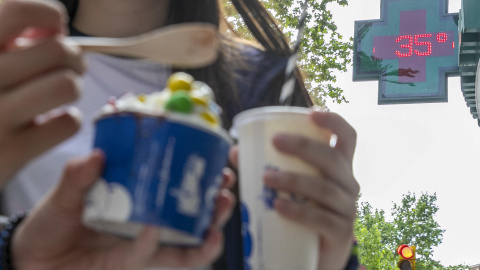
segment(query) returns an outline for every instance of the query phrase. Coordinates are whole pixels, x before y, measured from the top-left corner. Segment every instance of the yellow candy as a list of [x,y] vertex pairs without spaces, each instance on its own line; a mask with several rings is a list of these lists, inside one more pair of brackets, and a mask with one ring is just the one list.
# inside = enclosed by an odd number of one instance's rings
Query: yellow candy
[[187,90],[187,91],[191,90],[194,79],[192,76],[186,73],[182,72],[179,72],[172,74],[169,78],[167,82],[167,87],[172,91],[183,90]]
[[205,120],[211,124],[216,125],[218,125],[219,121],[218,117],[212,113],[210,112],[205,112],[200,114],[200,116]]
[[202,106],[207,107],[208,103],[208,97],[204,96],[199,96],[191,95],[193,102],[195,105],[199,105]]
[[139,101],[143,103],[146,101],[146,96],[144,95],[139,95],[138,98]]

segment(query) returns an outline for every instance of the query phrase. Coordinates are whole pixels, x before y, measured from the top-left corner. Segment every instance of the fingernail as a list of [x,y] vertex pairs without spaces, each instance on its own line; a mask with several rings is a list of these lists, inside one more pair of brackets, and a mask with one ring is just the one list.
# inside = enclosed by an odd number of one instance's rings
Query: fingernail
[[102,149],[98,148],[94,148],[91,154],[91,156],[94,156],[98,158],[102,158],[103,159],[105,155]]
[[336,134],[332,134],[330,138],[329,145],[331,148],[335,148],[336,145],[338,140],[338,136]]
[[80,124],[83,120],[82,112],[76,107],[71,106],[73,107],[67,107],[67,113],[77,120]]

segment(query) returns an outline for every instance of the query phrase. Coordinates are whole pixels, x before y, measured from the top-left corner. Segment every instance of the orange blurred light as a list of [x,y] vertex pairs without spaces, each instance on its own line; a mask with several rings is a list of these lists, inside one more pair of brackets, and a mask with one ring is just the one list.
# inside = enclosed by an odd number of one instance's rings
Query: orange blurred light
[[401,254],[401,249],[409,245],[403,244],[401,245],[397,248],[397,253],[400,254]]
[[412,248],[407,245],[402,245],[401,247],[400,245],[398,252],[403,258],[408,259],[412,258],[414,256]]

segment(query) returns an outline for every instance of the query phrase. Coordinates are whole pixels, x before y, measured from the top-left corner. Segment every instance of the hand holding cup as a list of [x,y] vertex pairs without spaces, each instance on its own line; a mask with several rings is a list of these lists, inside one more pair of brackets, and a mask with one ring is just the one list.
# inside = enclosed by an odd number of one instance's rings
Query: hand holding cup
[[[78,113],[60,111],[52,112],[53,109],[75,100],[79,97],[80,91],[77,81],[85,69],[80,50],[73,46],[65,46],[61,41],[61,37],[67,32],[65,28],[66,13],[62,5],[51,1],[8,1],[0,4],[0,160],[0,187],[4,185],[14,173],[30,160],[74,134],[80,125]],[[18,49],[13,45],[18,37],[28,37],[38,41],[32,46],[26,48]]]
[[90,188],[100,175],[104,162],[104,154],[99,151],[95,151],[91,156],[69,162],[59,183],[40,205],[34,209],[19,226],[15,232],[12,245],[12,255],[16,269],[72,269],[139,270],[151,267],[181,268],[202,266],[212,262],[215,258],[219,256],[223,246],[223,235],[222,228],[230,216],[234,203],[234,196],[227,190],[235,181],[234,174],[228,169],[224,169],[222,186],[216,200],[213,220],[208,230],[207,237],[201,246],[196,248],[167,247],[158,245],[158,238],[162,238],[162,234],[155,226],[145,226],[135,241],[129,240],[106,234],[96,232],[85,227],[81,222],[85,196]]
[[[273,193],[251,195],[246,182],[257,182],[262,180],[246,178],[242,166],[242,150],[253,151],[252,155],[262,158],[260,146],[250,148],[242,146],[242,136],[239,132],[240,180],[242,202],[256,200],[257,209],[263,207],[260,214],[249,208],[248,224],[244,222],[243,229],[250,233],[253,247],[247,248],[246,255],[250,253],[251,261],[246,262],[256,269],[269,269],[272,259],[265,250],[276,250],[278,258],[285,257],[284,261],[273,269],[280,269],[298,258],[297,265],[288,265],[284,269],[343,269],[347,261],[351,251],[355,213],[355,203],[360,188],[352,174],[352,162],[356,137],[355,130],[342,118],[334,113],[313,111],[305,116],[311,126],[321,127],[335,134],[337,139],[335,146],[331,146],[320,132],[317,139],[311,132],[290,125],[286,117],[281,118],[287,128],[277,132],[265,144],[271,143],[277,154],[285,155],[308,167],[305,171],[292,168],[284,169],[281,165],[276,169],[265,170],[259,177],[263,177],[265,187],[260,185],[260,189],[267,190],[272,189]],[[296,224],[295,234],[289,241],[285,241],[288,237],[287,233],[280,235],[260,251],[260,255],[256,254],[268,240],[269,231],[273,231],[282,222],[276,219],[278,224],[273,224],[264,218],[269,212],[268,207],[263,206],[261,201],[271,196],[271,205],[282,218]],[[271,223],[259,238],[255,231],[261,223]],[[231,154],[232,163],[238,164],[235,149]],[[315,243],[308,242],[308,235],[315,235]],[[316,256],[304,257],[312,250],[316,251]],[[274,194],[294,194],[289,196],[280,196]],[[281,248],[272,245],[275,240]],[[263,217],[255,221],[254,215]],[[308,262],[308,264],[298,265],[302,262]]]

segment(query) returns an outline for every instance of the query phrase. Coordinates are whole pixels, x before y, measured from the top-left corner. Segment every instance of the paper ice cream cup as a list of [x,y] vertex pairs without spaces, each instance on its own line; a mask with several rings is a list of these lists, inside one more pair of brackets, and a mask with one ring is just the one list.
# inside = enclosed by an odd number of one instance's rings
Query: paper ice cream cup
[[103,175],[89,191],[84,208],[83,223],[90,228],[128,238],[135,238],[146,223],[160,227],[162,232],[159,240],[162,244],[180,246],[196,246],[201,245],[211,221],[214,208],[214,202],[222,181],[222,171],[227,161],[228,152],[232,142],[228,135],[221,129],[216,130],[193,123],[188,118],[172,114],[165,116],[155,116],[125,112],[104,116],[97,120],[94,147],[104,151],[106,159]]

